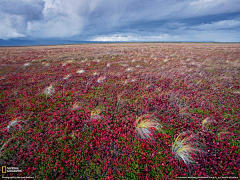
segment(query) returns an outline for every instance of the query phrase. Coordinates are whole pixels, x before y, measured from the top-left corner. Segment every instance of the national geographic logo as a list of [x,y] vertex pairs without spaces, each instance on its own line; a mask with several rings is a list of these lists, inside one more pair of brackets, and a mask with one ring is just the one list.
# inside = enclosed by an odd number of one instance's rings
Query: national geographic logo
[[17,167],[10,167],[2,166],[2,174],[16,172],[22,172],[22,170],[21,170]]
[[7,170],[6,166],[2,166],[2,172],[3,174],[7,172]]

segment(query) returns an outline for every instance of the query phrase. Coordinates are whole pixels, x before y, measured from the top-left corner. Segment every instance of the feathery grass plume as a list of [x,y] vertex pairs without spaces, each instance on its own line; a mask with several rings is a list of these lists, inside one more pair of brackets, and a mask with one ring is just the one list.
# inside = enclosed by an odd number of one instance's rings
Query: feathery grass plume
[[130,103],[130,99],[126,98],[126,96],[125,96],[128,92],[129,91],[125,91],[121,92],[121,93],[117,95],[117,107],[119,108],[123,106],[128,103]]
[[71,74],[69,74],[65,76],[64,75],[63,79],[66,80],[70,78],[71,76]]
[[81,74],[85,72],[85,70],[81,69],[82,70],[77,70],[77,72],[75,73]]
[[185,116],[190,116],[189,112],[188,114],[187,111],[188,107],[183,107],[179,106],[179,114],[182,116],[187,115]]
[[31,66],[30,65],[30,63],[26,63],[22,66],[25,67]]
[[128,84],[132,82],[136,82],[137,80],[134,78],[129,79],[131,78],[127,79],[126,79],[123,84]]
[[101,115],[100,114],[106,109],[103,107],[99,106],[97,107],[93,110],[91,111],[91,115],[90,120],[97,119],[102,119]]
[[5,75],[3,76],[1,76],[0,79],[1,80],[5,79]]
[[123,84],[128,84],[129,82],[129,80],[128,79],[124,81]]
[[149,90],[154,90],[155,89],[154,84],[151,83],[145,86],[147,87],[144,89]]
[[236,94],[240,94],[240,91],[233,91],[232,93]]
[[102,83],[106,78],[106,76],[100,76],[97,80],[98,83]]
[[18,90],[17,89],[13,90],[13,93],[11,93],[15,96],[18,95]]
[[127,71],[133,71],[133,68],[130,67],[125,70]]
[[62,66],[62,67],[67,66],[67,63],[63,63]]
[[71,135],[70,135],[74,141],[76,138],[76,133],[73,131]]
[[22,122],[23,121],[19,120],[19,118],[13,118],[15,119],[11,120],[7,127],[7,131],[10,132],[11,132],[16,129],[15,128],[17,125],[20,129],[23,127],[19,124],[18,123],[18,122]]
[[189,165],[194,164],[195,164],[195,161],[193,157],[191,156],[196,155],[197,155],[197,153],[203,152],[198,146],[201,144],[197,142],[196,141],[196,135],[189,131],[184,132],[180,133],[174,141],[171,149],[177,159],[182,159],[187,166],[189,167]]
[[160,124],[158,119],[151,114],[145,114],[137,118],[135,123],[135,127],[137,131],[137,133],[142,139],[149,138],[153,139],[153,135],[154,131],[159,131],[163,132],[162,127],[164,127]]
[[89,122],[90,126],[91,124],[95,124],[95,125],[99,123],[99,120],[103,119],[102,118],[102,116],[100,114],[102,113],[102,109],[104,108],[98,107],[100,108],[96,107],[98,108],[93,109],[91,112],[90,118],[84,123],[84,127],[81,129],[84,130],[87,128],[93,129],[92,128],[92,127],[87,125]]
[[201,84],[203,80],[201,78],[197,83],[196,81],[196,85],[200,84],[200,82]]
[[13,128],[14,130],[14,126],[18,123],[18,120],[15,120],[11,121],[7,127],[7,131],[10,132]]
[[100,114],[103,112],[104,108],[102,107],[99,107],[95,108],[95,109],[91,111],[91,115],[89,120],[87,121],[90,122],[92,124],[99,124],[99,120],[103,119],[102,118],[102,116]]
[[52,84],[49,85],[51,86],[46,87],[43,92],[46,96],[49,96],[55,93],[55,89],[54,89]]
[[74,60],[70,60],[66,61],[66,63],[72,63],[73,61]]
[[91,112],[91,117],[95,117],[100,115],[101,111],[100,109],[96,109]]
[[46,66],[50,66],[50,63],[44,62],[42,62],[42,66],[43,64],[46,68]]
[[76,110],[80,109],[81,105],[80,107],[80,102],[77,102],[73,104],[72,109],[72,110]]
[[94,62],[100,62],[102,60],[96,59],[94,60],[92,61]]
[[95,76],[100,74],[96,72],[95,72],[92,74]]
[[121,64],[121,66],[126,67],[130,65],[127,64]]
[[131,82],[136,82],[137,81],[134,77],[133,79],[132,77]]
[[209,118],[211,117],[209,117],[205,118],[202,122],[202,128],[203,130],[207,130],[209,127],[211,123],[216,123],[216,121],[212,119]]

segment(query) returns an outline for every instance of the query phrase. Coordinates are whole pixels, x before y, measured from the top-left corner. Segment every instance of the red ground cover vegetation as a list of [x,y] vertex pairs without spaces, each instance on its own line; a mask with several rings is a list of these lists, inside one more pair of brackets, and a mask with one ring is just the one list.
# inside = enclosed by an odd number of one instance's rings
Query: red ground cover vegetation
[[24,172],[20,173],[8,173],[3,176],[31,176],[37,179],[174,179],[182,177],[239,177],[240,170],[239,166],[240,156],[239,146],[240,98],[240,44],[192,43],[120,43],[116,44],[93,44],[50,46],[16,47],[0,47],[0,164],[9,167],[18,167]]

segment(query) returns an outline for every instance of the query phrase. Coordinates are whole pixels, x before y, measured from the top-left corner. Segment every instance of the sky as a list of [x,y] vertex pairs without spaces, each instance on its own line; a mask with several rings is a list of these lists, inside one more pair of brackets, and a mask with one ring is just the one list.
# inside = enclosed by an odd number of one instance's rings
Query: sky
[[27,39],[56,39],[67,40],[90,41],[205,41],[228,42],[240,42],[240,0],[0,0],[0,39],[7,40],[16,38]]

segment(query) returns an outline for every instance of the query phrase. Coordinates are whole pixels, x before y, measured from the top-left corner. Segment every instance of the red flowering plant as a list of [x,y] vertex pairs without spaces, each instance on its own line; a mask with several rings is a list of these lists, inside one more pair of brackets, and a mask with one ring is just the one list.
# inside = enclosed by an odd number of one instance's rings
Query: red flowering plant
[[149,43],[128,44],[95,44],[60,46],[54,47],[49,46],[13,48],[1,48],[0,92],[0,163],[9,167],[19,167],[23,173],[7,173],[5,177],[24,176],[31,176],[37,179],[162,179],[175,179],[181,177],[239,177],[239,101],[239,75],[236,68],[238,64],[236,60],[239,49],[237,44],[205,44]]

